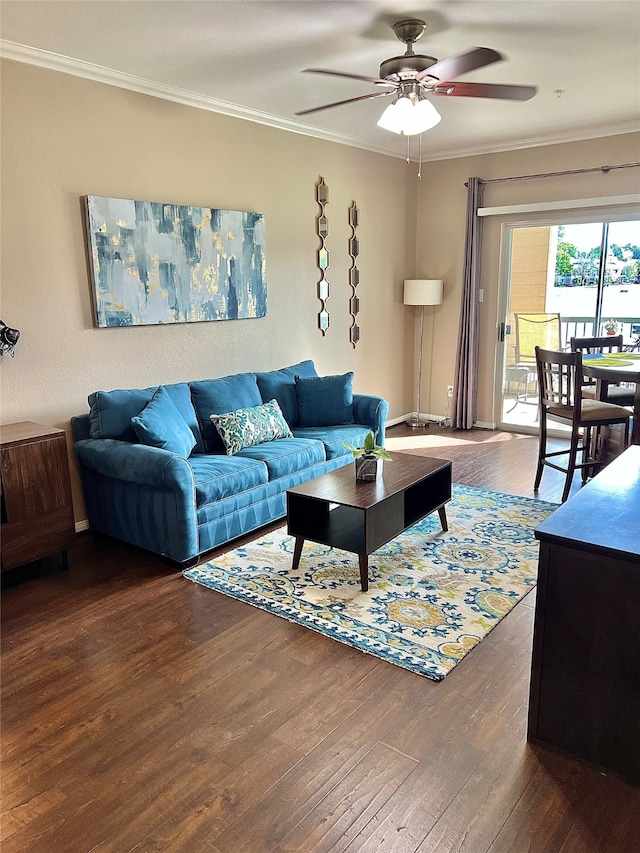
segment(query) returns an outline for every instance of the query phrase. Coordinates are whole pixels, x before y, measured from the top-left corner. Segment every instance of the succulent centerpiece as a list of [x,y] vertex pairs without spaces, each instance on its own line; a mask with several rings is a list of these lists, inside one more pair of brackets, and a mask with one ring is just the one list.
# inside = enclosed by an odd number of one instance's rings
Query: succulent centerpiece
[[345,443],[343,446],[352,452],[355,462],[356,481],[373,481],[377,479],[382,475],[383,465],[383,460],[389,461],[393,461],[391,455],[380,446],[375,443],[377,433],[369,432],[364,439],[363,445],[358,447]]

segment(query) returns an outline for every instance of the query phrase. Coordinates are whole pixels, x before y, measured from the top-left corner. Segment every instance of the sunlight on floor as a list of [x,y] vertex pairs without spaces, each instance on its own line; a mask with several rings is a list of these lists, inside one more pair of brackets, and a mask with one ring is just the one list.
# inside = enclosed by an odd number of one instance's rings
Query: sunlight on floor
[[[537,405],[530,402],[514,402],[514,398],[506,398],[503,409],[503,423],[512,425],[516,428],[521,427],[526,428],[538,430],[538,409]],[[554,430],[562,435],[569,435],[571,427],[567,424],[556,422],[553,426]]]
[[487,430],[486,437],[479,438],[476,433],[475,439],[467,439],[459,437],[455,434],[448,434],[432,433],[427,429],[414,435],[393,437],[393,435],[387,435],[385,441],[385,449],[392,450],[420,449],[432,447],[443,447],[476,445],[483,443],[508,442],[523,439],[530,439],[531,436],[516,434],[497,433]]

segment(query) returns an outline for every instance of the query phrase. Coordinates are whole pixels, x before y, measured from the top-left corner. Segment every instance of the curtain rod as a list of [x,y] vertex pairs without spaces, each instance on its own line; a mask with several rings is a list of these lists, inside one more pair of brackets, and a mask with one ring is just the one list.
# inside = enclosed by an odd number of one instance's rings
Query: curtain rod
[[[599,167],[595,167],[561,171],[528,175],[515,176],[485,180],[479,179],[480,183],[486,184],[542,178],[554,177],[595,172],[601,171],[604,175],[612,170],[640,167],[640,162],[610,165],[604,165]],[[468,181],[463,185],[468,188]]]

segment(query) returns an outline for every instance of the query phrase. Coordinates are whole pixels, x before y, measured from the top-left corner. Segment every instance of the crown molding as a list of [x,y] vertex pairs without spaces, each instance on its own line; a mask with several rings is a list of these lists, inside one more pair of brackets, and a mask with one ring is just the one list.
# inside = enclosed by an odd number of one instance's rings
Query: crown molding
[[504,140],[499,143],[478,144],[459,148],[448,148],[446,154],[434,152],[433,156],[425,155],[423,142],[423,162],[447,160],[451,159],[532,148],[558,144],[569,143],[630,133],[640,133],[640,121],[635,118],[627,120],[599,125],[542,134],[538,136],[521,139]]
[[[122,72],[92,63],[6,40],[0,39],[0,57],[45,68],[185,105],[257,123],[271,127],[404,160],[406,154],[395,149],[373,144],[361,138],[322,129],[175,87]],[[456,147],[446,144],[440,149],[435,148],[430,152],[424,150],[427,146],[423,144],[423,163],[580,141],[640,131],[640,122],[635,118],[624,121],[543,134],[522,139],[515,139]]]
[[0,57],[72,75],[200,109],[206,110],[284,130],[362,149],[389,156],[402,157],[398,152],[382,146],[377,146],[360,138],[317,128],[302,123],[223,101],[214,98],[119,71],[92,63],[6,40],[0,40]]

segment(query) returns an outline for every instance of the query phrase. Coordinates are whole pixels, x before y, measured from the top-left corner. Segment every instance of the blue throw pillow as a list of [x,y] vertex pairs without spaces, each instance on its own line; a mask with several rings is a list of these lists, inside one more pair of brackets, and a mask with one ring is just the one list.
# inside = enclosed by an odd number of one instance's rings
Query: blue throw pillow
[[[131,419],[139,414],[151,400],[158,387],[154,386],[146,389],[118,389],[110,391],[98,391],[90,395],[88,399],[90,408],[90,438],[108,438],[131,442],[137,441],[137,437],[132,427]],[[204,452],[204,447],[195,411],[191,399],[190,387],[185,383],[175,383],[163,386],[180,413],[189,426],[196,440],[196,453]]]
[[291,438],[292,434],[275,399],[267,403],[257,406],[220,414],[212,414],[210,418],[223,441],[227,454],[231,455],[244,448],[282,438]]
[[177,454],[182,457],[187,458],[196,444],[194,436],[189,426],[176,407],[169,394],[163,386],[159,386],[151,400],[139,414],[131,419],[131,425],[141,443],[155,447],[161,448]]
[[295,379],[295,375],[306,376],[317,376],[313,360],[308,360],[277,370],[256,373],[257,382],[263,401],[267,402],[276,398],[284,417],[290,426],[297,426],[297,403]]
[[350,424],[354,422],[352,381],[354,376],[353,372],[349,372],[343,375],[316,377],[295,376],[298,413],[298,427],[330,426],[335,425]]
[[197,381],[190,383],[191,395],[198,420],[206,451],[217,453],[224,452],[224,446],[210,418],[211,414],[226,413],[253,406],[260,405],[263,401],[259,391],[254,373],[244,373],[222,377],[217,379]]

